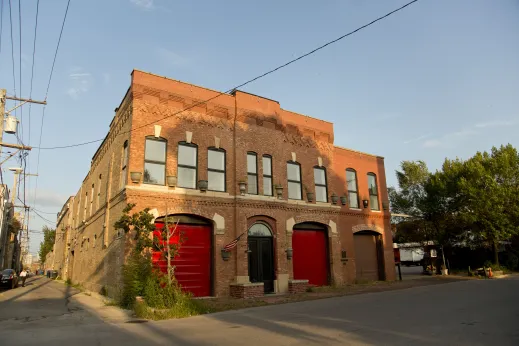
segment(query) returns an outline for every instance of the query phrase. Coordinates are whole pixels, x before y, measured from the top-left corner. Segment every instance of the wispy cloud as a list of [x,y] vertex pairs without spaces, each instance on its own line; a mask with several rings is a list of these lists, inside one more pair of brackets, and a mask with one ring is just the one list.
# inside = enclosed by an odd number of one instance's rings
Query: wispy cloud
[[427,140],[423,142],[423,147],[427,148],[444,147],[448,147],[452,145],[466,137],[478,134],[478,132],[471,128],[463,129],[462,130],[448,133],[447,133],[438,138]]
[[188,64],[188,59],[181,55],[165,48],[161,48],[157,49],[157,57],[165,63],[175,66],[184,66]]
[[418,137],[407,140],[402,143],[407,144],[415,142],[422,140],[431,136],[431,134],[425,134],[423,135],[422,135]]
[[35,202],[35,204],[43,208],[48,208],[44,210],[52,209],[53,207],[57,208],[61,208],[66,201],[69,196],[62,195],[50,190],[40,190],[39,188]]
[[511,126],[515,125],[519,123],[517,120],[496,120],[494,121],[484,122],[475,124],[476,129],[477,128],[487,128],[498,127]]
[[87,72],[83,72],[81,68],[78,67],[74,67],[69,74],[69,86],[66,92],[72,99],[76,100],[83,94],[88,92],[93,85],[94,79],[92,75]]
[[148,11],[150,11],[155,9],[154,0],[130,0],[130,2],[139,8]]
[[[448,147],[460,141],[464,138],[469,136],[476,135],[481,131],[486,129],[493,128],[510,126],[514,126],[519,124],[519,120],[492,120],[494,121],[483,122],[477,123],[467,128],[463,129],[459,131],[447,133],[439,137],[433,139],[427,140],[423,142],[423,147],[429,148],[442,147]],[[418,139],[420,140],[424,138]]]

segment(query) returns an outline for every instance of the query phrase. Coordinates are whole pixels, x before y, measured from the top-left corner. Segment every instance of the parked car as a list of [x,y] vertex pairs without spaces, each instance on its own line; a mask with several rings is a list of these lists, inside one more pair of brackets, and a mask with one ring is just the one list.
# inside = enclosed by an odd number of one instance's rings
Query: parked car
[[9,288],[13,289],[17,287],[18,285],[19,278],[15,270],[11,269],[4,269],[0,274],[0,285],[2,286],[6,286]]

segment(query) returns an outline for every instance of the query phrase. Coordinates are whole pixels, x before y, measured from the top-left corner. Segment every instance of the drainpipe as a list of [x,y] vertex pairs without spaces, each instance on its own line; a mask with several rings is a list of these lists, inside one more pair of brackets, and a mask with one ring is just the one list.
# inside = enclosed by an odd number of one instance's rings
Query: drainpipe
[[[236,90],[234,94],[235,111],[233,125],[233,145],[234,167],[234,181],[233,185],[234,201],[234,229],[235,233],[233,237],[237,236],[237,196],[237,157],[236,150],[237,152],[236,143],[236,134],[237,114],[238,110],[237,109],[237,105]],[[238,251],[236,252],[235,267],[235,277],[238,276]]]

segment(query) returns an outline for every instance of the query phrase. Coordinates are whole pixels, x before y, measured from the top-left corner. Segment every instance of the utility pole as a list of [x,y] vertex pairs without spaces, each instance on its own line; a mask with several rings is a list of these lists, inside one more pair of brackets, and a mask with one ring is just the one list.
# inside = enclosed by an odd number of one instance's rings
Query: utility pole
[[1,117],[0,126],[0,143],[3,142],[4,122],[5,109],[6,91],[5,89],[0,89],[0,113]]
[[[1,115],[0,124],[0,146],[5,147],[15,148],[23,150],[31,150],[32,148],[28,146],[21,145],[15,144],[3,143],[3,138],[5,115],[10,116],[10,112],[17,108],[22,106],[27,103],[30,103],[46,105],[48,103],[45,101],[36,101],[36,100],[12,97],[6,95],[6,89],[0,89],[0,117]],[[11,109],[6,112],[5,108],[6,100],[20,101],[20,103]]]

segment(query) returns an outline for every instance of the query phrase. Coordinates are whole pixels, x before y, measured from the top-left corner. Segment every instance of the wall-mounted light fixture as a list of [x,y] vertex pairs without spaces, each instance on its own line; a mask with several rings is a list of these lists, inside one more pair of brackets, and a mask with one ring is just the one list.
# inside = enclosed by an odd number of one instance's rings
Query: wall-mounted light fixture
[[292,248],[288,248],[286,249],[287,259],[290,260],[291,260],[293,256],[293,250]]
[[224,249],[222,249],[221,252],[222,259],[225,261],[228,261],[229,260],[231,256],[231,252],[227,251]]
[[369,202],[368,200],[364,200],[362,201],[363,203],[364,208],[368,208]]

